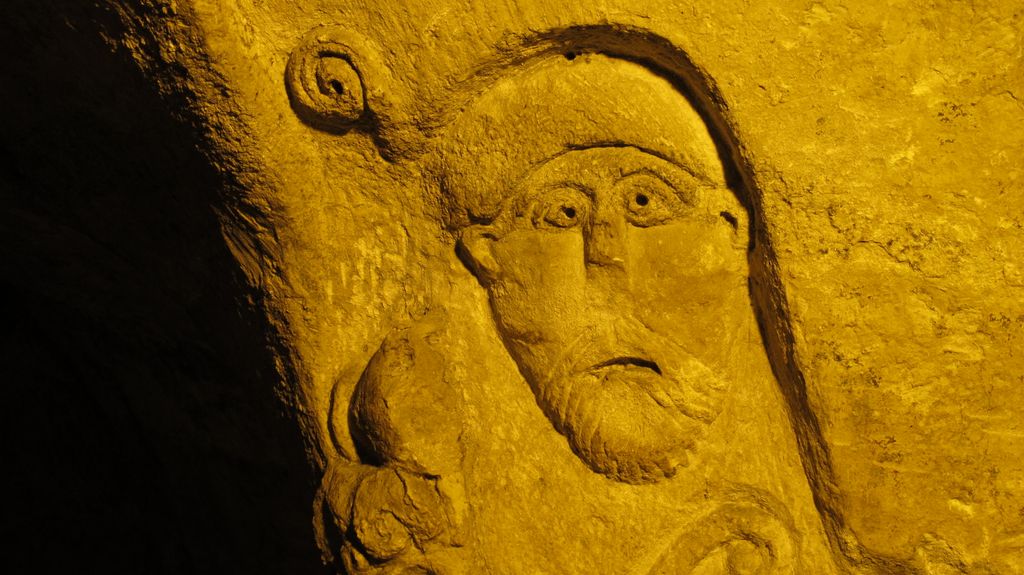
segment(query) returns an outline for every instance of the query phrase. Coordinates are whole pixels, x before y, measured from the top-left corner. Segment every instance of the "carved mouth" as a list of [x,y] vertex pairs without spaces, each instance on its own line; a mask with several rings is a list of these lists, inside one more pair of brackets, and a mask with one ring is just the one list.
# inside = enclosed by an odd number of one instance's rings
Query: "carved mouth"
[[604,361],[594,365],[588,370],[595,371],[610,367],[619,366],[626,368],[638,368],[652,371],[660,376],[662,373],[661,369],[656,362],[642,358],[633,356],[620,356]]

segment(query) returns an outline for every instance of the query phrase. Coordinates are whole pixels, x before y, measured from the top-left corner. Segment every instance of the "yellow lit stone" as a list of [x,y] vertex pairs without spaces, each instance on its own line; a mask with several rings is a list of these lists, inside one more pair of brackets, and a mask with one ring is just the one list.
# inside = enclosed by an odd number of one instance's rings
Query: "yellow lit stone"
[[140,16],[167,52],[186,66],[193,107],[208,125],[211,160],[237,178],[221,212],[224,235],[265,306],[276,333],[283,391],[306,435],[311,462],[324,477],[312,516],[326,561],[348,573],[897,574],[1024,574],[1024,227],[1024,9],[1014,0],[978,3],[905,1],[883,3],[614,0],[593,2],[178,1],[174,16]]

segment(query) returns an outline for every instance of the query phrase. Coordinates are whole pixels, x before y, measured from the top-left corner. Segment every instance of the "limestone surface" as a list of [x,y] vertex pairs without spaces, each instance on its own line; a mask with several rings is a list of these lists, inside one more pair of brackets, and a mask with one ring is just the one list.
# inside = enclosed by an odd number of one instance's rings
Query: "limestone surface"
[[1024,49],[1024,7],[1016,0],[891,2],[620,0],[587,3],[544,1],[143,0],[111,4],[121,28],[109,38],[203,134],[203,156],[228,182],[215,202],[224,242],[257,298],[281,398],[306,440],[306,456],[319,481],[308,530],[331,568],[342,573],[485,573],[1009,575],[1024,573]]

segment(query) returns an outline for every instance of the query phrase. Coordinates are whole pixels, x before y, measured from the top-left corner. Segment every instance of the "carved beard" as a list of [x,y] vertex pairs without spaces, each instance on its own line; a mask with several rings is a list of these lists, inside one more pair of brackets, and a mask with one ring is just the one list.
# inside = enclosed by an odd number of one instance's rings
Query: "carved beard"
[[706,429],[719,414],[726,384],[707,367],[679,346],[645,328],[618,326],[614,338],[577,339],[584,345],[574,345],[548,377],[529,377],[538,404],[556,429],[566,437],[572,449],[592,470],[619,481],[635,484],[655,482],[672,476],[688,463],[689,456],[706,434]]

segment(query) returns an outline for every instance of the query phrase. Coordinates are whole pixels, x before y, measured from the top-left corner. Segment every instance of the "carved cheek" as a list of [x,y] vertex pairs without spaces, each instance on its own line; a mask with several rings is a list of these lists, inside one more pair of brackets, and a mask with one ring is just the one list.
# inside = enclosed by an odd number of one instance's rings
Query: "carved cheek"
[[[736,246],[730,226],[716,222],[685,222],[636,230],[631,233],[631,256],[628,276],[633,299],[638,304],[635,308],[647,324],[661,333],[675,336],[695,354],[704,349],[713,355],[729,347],[739,326],[744,325],[752,318],[747,297],[747,262],[745,249]],[[701,357],[707,361],[715,358]]]
[[491,302],[499,325],[514,332],[506,335],[525,336],[539,340],[557,340],[565,337],[564,332],[575,328],[579,323],[586,282],[582,235],[576,231],[548,232],[532,230],[512,233],[495,243],[494,254],[500,271],[491,289]]

